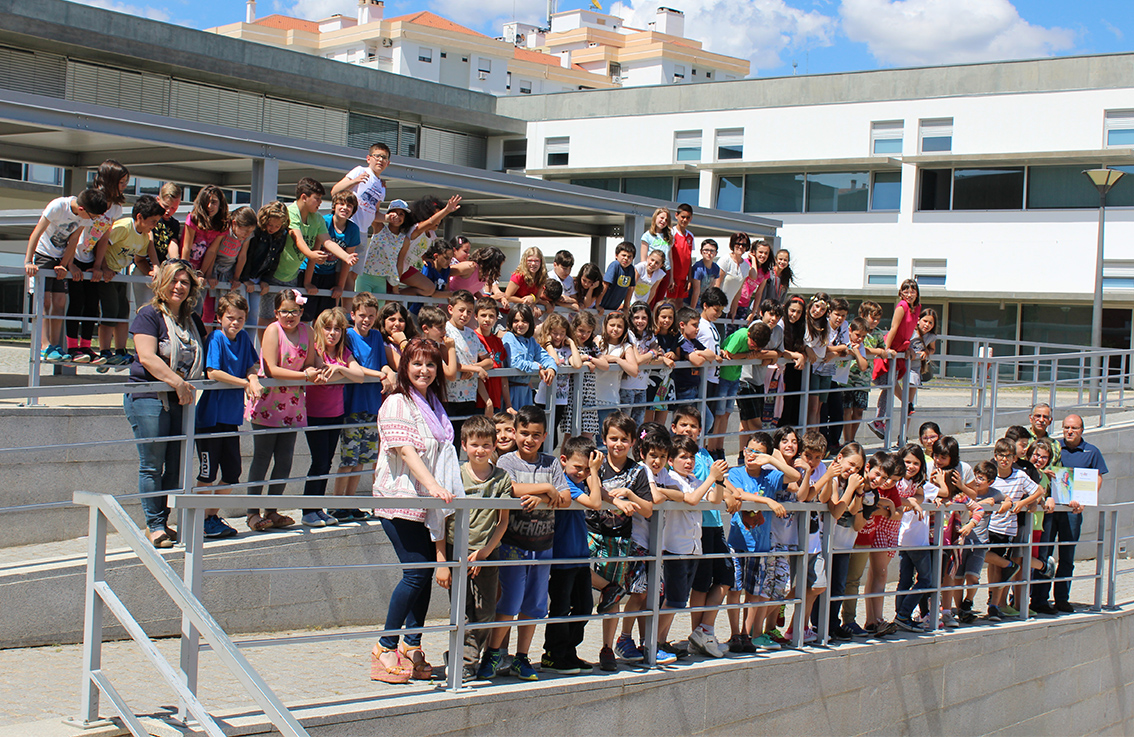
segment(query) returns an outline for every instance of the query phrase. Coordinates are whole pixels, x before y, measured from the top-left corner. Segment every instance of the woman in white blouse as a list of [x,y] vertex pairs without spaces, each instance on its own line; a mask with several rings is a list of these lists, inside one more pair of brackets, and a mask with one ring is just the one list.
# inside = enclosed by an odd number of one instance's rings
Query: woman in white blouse
[[[454,429],[445,411],[445,379],[440,369],[445,359],[440,346],[433,341],[416,337],[404,347],[394,390],[383,402],[377,419],[382,451],[378,459],[373,490],[374,497],[393,498],[435,497],[447,501],[464,495],[459,463],[453,443]],[[445,541],[445,519],[451,509],[376,508],[376,513],[400,561],[407,566],[390,598],[385,629],[423,628],[429,604],[433,574],[431,568],[412,568],[408,565],[444,561],[444,547],[439,558],[436,543]],[[430,679],[433,672],[420,647],[421,633],[407,633],[400,649],[398,635],[384,635],[372,652],[371,679],[392,683],[405,683],[411,678]]]

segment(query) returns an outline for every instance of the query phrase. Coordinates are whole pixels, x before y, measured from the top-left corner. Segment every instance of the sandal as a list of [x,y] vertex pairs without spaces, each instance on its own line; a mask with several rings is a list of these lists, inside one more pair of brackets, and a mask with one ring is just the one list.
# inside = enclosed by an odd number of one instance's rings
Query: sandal
[[247,514],[246,523],[250,531],[264,531],[272,528],[273,524],[256,513]]
[[[412,675],[412,670],[406,668],[399,652],[395,649],[389,649],[376,645],[371,653],[371,671],[370,676],[371,680],[394,684],[403,684],[408,682]],[[391,666],[381,660],[381,657],[388,654],[393,654],[396,663]]]
[[291,517],[286,515],[282,515],[274,511],[268,514],[265,521],[269,522],[271,527],[278,528],[286,528],[295,525],[295,520]]
[[421,646],[404,646],[404,649],[399,649],[399,654],[408,664],[412,666],[412,678],[416,680],[431,680],[433,676],[433,667],[426,660]]
[[151,530],[148,534],[149,540],[155,549],[165,549],[172,548],[174,543],[165,530]]

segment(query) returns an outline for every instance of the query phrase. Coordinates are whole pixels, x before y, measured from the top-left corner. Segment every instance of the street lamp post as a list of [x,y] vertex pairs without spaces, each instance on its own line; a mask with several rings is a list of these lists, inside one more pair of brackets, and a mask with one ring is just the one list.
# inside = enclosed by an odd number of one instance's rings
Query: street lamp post
[[[1095,350],[1101,349],[1103,297],[1104,234],[1106,196],[1110,189],[1124,176],[1124,172],[1114,169],[1103,168],[1083,170],[1083,173],[1098,190],[1100,199],[1096,262],[1091,331],[1091,347]],[[1096,356],[1092,361],[1093,379],[1091,393],[1091,401],[1098,401],[1101,394],[1101,383],[1104,378],[1101,356]]]

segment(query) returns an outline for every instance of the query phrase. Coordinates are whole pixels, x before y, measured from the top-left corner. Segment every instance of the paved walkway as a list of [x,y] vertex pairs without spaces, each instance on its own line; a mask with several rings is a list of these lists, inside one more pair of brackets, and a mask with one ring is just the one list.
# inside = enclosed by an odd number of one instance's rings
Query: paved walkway
[[[391,687],[368,681],[369,652],[374,642],[373,629],[337,628],[328,630],[280,632],[268,637],[279,639],[301,634],[336,638],[328,641],[247,648],[242,651],[257,671],[286,705],[328,697],[391,698],[417,694],[425,696],[443,686],[436,683]],[[66,645],[0,651],[0,733],[34,735],[40,727],[29,726],[38,721],[43,729],[77,712],[82,646]],[[176,699],[132,641],[108,643],[103,647],[103,670],[138,714],[165,714],[176,709]],[[201,654],[199,697],[211,712],[258,709],[212,652]],[[440,667],[447,644],[447,633],[426,634],[423,644],[433,663]],[[589,625],[579,655],[595,661],[601,644],[601,629],[596,622]],[[1075,582],[1072,598],[1083,610],[1093,599],[1093,581]],[[1119,575],[1116,601],[1134,601],[1134,575]],[[178,663],[179,639],[162,639],[156,645],[171,663]],[[680,614],[673,625],[673,640],[680,640],[689,631],[688,617]],[[770,658],[791,657],[787,651],[730,656]],[[542,651],[543,635],[541,626],[533,643],[533,661]],[[979,620],[972,627],[1010,627],[1010,619],[998,625]],[[1081,575],[1093,572],[1093,564],[1084,560],[1076,570]],[[1134,560],[1121,560],[1119,571],[1134,571]],[[841,648],[869,647],[867,640],[837,646]],[[720,635],[728,631],[725,616],[717,618]],[[114,709],[103,699],[102,715],[111,715]],[[593,678],[612,678],[596,668]],[[901,633],[890,638],[928,637]],[[498,683],[513,683],[514,678],[498,677]],[[934,636],[948,638],[953,631],[945,630]],[[892,599],[887,599],[887,610],[892,617]],[[1089,617],[1088,612],[1063,616]],[[540,679],[560,677],[544,673]],[[493,688],[488,684],[478,684],[477,688]],[[444,595],[436,587],[433,595]]]

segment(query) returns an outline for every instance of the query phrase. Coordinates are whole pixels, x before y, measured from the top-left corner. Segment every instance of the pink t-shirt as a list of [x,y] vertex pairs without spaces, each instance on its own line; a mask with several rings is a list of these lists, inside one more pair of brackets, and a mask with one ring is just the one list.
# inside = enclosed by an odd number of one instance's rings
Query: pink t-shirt
[[[344,415],[343,385],[341,383],[331,384],[312,385],[307,388],[306,400],[308,416],[324,418],[329,417],[338,417]],[[344,347],[342,358],[338,359],[323,355],[324,362],[329,365],[347,366],[353,358],[349,348]]]
[[[479,267],[477,267],[467,276],[462,277],[454,275],[450,276],[449,285],[450,291],[453,292],[464,289],[469,291],[475,296],[480,294],[487,283],[480,278]],[[454,264],[459,263],[454,260]]]
[[[254,424],[271,427],[304,427],[308,424],[304,386],[268,387],[260,397],[248,403],[246,411],[247,418]],[[302,372],[310,345],[310,334],[308,326],[302,323],[298,326],[295,341],[290,340],[278,322],[272,323],[266,330],[276,330],[279,344],[278,366]],[[258,375],[265,378],[264,360],[262,356]]]
[[921,308],[920,304],[915,307],[911,307],[905,300],[901,300],[898,305],[904,308],[904,315],[894,338],[891,349],[897,351],[903,351],[908,348],[910,339],[913,334],[920,316]]

